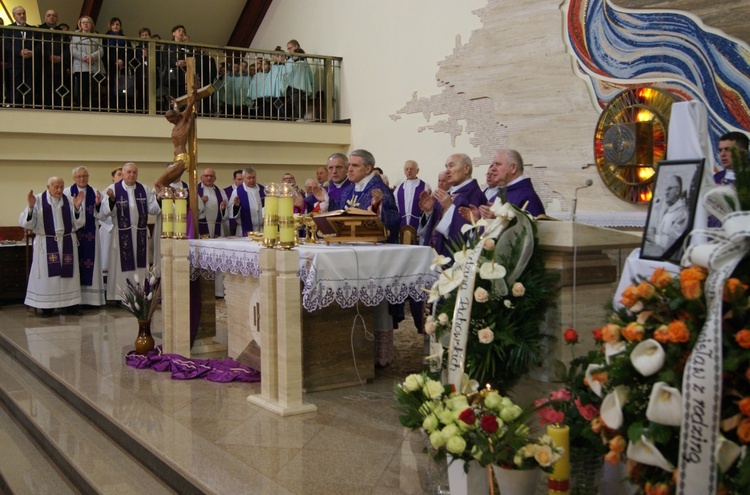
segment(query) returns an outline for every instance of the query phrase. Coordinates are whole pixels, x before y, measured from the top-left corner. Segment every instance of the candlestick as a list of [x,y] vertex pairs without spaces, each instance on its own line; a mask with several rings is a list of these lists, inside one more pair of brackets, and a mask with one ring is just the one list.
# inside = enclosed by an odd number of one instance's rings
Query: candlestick
[[280,245],[285,248],[289,248],[294,246],[294,239],[295,227],[293,215],[293,197],[281,197],[279,200],[279,218],[278,222],[279,228],[279,237]]
[[174,201],[174,238],[179,239],[185,239],[187,230],[187,198],[176,198]]
[[547,426],[547,433],[555,443],[555,445],[564,449],[564,453],[560,459],[554,464],[553,472],[548,477],[548,490],[549,495],[569,495],[570,463],[570,451],[569,436],[570,430],[568,426],[564,425],[551,424]]
[[263,220],[263,237],[265,245],[273,245],[276,240],[278,232],[278,206],[279,198],[274,195],[267,195],[265,201]]
[[162,238],[172,238],[174,230],[174,200],[171,198],[162,198],[161,211],[162,209]]

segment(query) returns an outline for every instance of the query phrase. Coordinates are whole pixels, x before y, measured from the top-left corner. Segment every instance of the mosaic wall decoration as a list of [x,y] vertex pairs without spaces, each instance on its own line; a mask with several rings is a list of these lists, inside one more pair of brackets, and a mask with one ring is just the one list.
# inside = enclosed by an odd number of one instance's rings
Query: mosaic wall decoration
[[597,101],[602,108],[620,91],[629,87],[654,85],[674,93],[684,99],[704,101],[708,109],[709,127],[712,142],[717,144],[719,135],[732,130],[750,131],[750,49],[746,43],[729,37],[722,32],[703,25],[701,21],[688,13],[653,10],[624,10],[606,0],[570,0],[567,6],[566,39],[580,75],[587,81]]

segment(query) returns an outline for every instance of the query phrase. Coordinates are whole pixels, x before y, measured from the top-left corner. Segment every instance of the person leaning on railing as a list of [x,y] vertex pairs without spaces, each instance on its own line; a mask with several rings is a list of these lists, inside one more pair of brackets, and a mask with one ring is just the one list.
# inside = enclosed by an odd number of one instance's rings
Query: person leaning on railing
[[[100,38],[85,36],[72,36],[70,48],[72,59],[73,87],[74,106],[81,108],[98,108],[102,99],[103,91],[99,84],[105,79],[106,73],[102,60],[104,56],[104,52]],[[78,22],[78,30],[85,35],[93,32],[95,26],[91,16],[82,16]]]
[[287,87],[286,94],[287,98],[286,107],[286,111],[287,117],[295,120],[300,119],[305,117],[307,110],[307,99],[312,90],[312,74],[307,58],[294,55],[305,53],[296,40],[290,40],[287,44],[287,48],[291,55],[286,62],[286,83]]

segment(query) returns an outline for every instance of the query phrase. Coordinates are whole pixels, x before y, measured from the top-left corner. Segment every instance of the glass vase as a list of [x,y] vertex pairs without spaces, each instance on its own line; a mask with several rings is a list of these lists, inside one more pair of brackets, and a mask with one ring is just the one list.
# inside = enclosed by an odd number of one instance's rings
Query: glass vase
[[151,334],[151,320],[138,320],[139,329],[137,337],[135,341],[135,350],[137,355],[144,355],[154,348],[155,345],[154,340]]
[[603,456],[592,450],[583,448],[571,449],[570,462],[570,495],[597,495],[599,491],[599,486],[602,478]]

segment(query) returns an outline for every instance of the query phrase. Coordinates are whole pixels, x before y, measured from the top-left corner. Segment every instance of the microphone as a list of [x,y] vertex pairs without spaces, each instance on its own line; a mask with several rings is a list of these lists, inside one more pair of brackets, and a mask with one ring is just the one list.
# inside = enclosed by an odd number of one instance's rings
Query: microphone
[[573,328],[577,330],[577,252],[576,223],[577,194],[580,189],[584,189],[592,186],[594,182],[590,179],[587,179],[583,186],[576,187],[574,193],[572,216],[572,232],[573,254],[573,274],[572,297],[572,312]]

